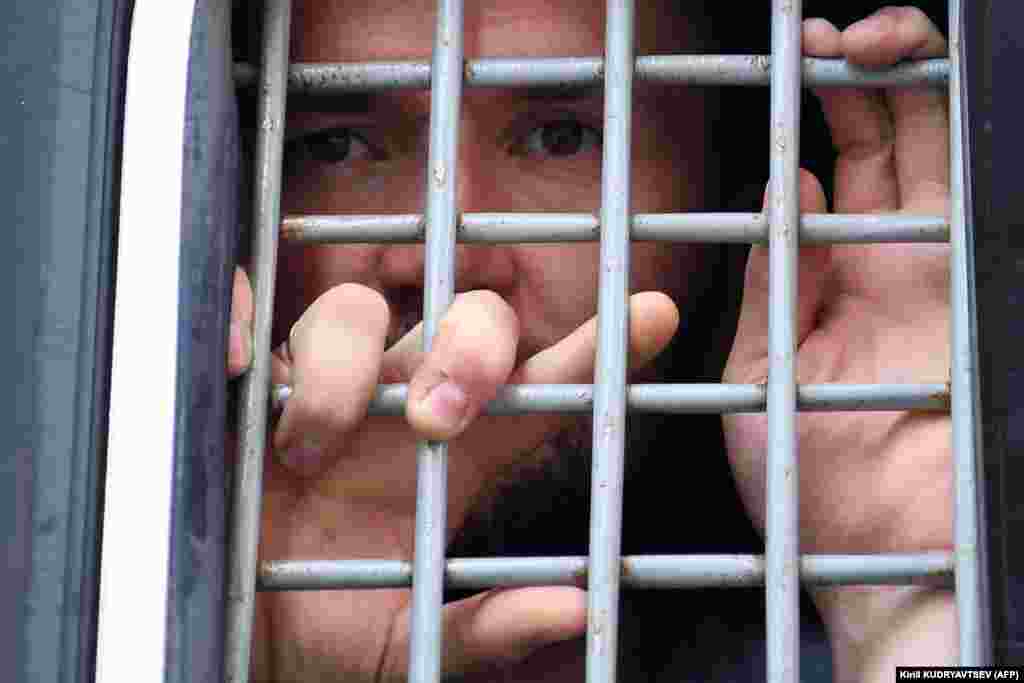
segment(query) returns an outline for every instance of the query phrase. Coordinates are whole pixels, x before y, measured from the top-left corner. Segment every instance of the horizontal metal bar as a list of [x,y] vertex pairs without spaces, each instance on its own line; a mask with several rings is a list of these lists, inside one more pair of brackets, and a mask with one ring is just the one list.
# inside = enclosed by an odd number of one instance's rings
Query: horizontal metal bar
[[[808,555],[800,558],[802,582],[812,585],[896,585],[919,584],[952,586],[954,559],[950,552],[928,552],[916,554],[862,555]],[[621,580],[624,585],[635,588],[689,588],[758,586],[764,583],[764,557],[759,555],[623,556]],[[411,586],[412,564],[406,561],[342,560],[289,561],[262,562],[258,578],[258,589],[266,591],[396,588]],[[457,589],[551,585],[587,585],[587,557],[542,557],[538,558],[508,558],[448,559],[445,570],[445,586]]]
[[[430,65],[428,61],[397,61],[391,62],[339,63],[296,63],[289,66],[289,94],[328,95],[408,88],[425,90],[430,84]],[[666,84],[710,86],[768,86],[771,58],[766,55],[660,55],[637,57],[635,75],[638,80]],[[603,60],[598,57],[576,58],[487,58],[468,61],[465,70],[467,87],[574,87],[600,85],[603,79]],[[803,85],[809,87],[885,87],[919,85],[944,86],[948,83],[949,63],[947,59],[932,59],[900,64],[890,69],[869,71],[848,64],[844,60],[805,58],[803,62]],[[236,84],[242,87],[254,86],[256,70],[250,64],[238,63],[234,68]]]
[[950,403],[948,384],[891,384],[885,385],[827,384],[797,385],[797,409],[807,412],[906,410],[925,410],[948,411]]
[[[797,386],[797,408],[805,412],[871,411],[900,411],[904,410],[949,411],[949,392],[947,384],[890,384],[886,385],[812,384]],[[753,413],[766,411],[766,390],[764,385],[718,384],[636,384],[627,386],[627,406],[631,412],[678,414]],[[510,416],[539,413],[589,414],[593,406],[593,385],[505,385],[485,408],[485,414]],[[369,414],[394,416],[404,414],[408,385],[404,384],[379,385],[369,407]],[[279,412],[290,395],[292,387],[277,384],[271,394],[275,412]]]
[[[663,55],[642,57],[637,60],[637,77],[645,81],[693,85],[768,86],[770,78],[771,57],[767,55]],[[803,58],[802,63],[803,85],[807,87],[830,87],[853,86],[867,88],[918,85],[943,86],[948,82],[949,64],[947,59],[934,59],[903,63],[889,69],[872,71],[848,64],[845,60],[813,58]]]
[[[464,243],[553,243],[597,241],[601,235],[597,216],[585,213],[468,213],[462,215],[457,234],[458,241]],[[926,242],[948,242],[948,220],[941,216],[842,214],[804,214],[801,223],[801,242],[807,244]],[[291,216],[282,221],[282,238],[293,242],[314,244],[367,243],[418,243],[424,240],[423,216],[416,214],[380,215]],[[630,237],[635,241],[725,243],[767,243],[767,219],[764,213],[677,213],[673,214],[635,214]]]

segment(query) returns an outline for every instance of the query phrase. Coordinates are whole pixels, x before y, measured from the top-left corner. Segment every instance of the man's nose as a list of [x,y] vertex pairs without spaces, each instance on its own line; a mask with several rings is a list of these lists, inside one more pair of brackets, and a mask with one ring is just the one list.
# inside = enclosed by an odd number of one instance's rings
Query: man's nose
[[[458,245],[455,254],[455,291],[459,292],[486,289],[502,294],[508,294],[516,283],[515,267],[507,245]],[[425,250],[422,245],[410,246],[396,246],[387,247],[382,257],[380,275],[382,286],[386,288],[411,287],[422,287],[424,283]]]
[[[458,165],[456,169],[456,213],[458,222],[464,213],[509,211],[500,202],[493,160],[489,158],[489,150],[474,139],[472,124],[464,124],[459,147]],[[514,260],[509,245],[458,244],[455,256],[455,291],[467,291],[477,289],[489,289],[500,293],[509,291],[516,281]],[[389,247],[382,258],[382,278],[384,286],[422,285],[425,254],[423,246],[404,247]]]

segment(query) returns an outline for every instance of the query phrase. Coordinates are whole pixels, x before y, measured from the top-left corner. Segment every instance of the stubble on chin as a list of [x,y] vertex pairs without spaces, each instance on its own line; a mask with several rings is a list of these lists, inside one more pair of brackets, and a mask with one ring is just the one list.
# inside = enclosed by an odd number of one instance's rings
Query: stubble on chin
[[561,494],[568,491],[585,496],[590,487],[592,419],[588,416],[576,419],[571,424],[536,448],[523,453],[511,464],[504,467],[482,491],[472,505],[465,523],[453,540],[449,554],[454,557],[483,552],[501,555],[507,534],[520,532],[532,523],[540,523],[562,504]]

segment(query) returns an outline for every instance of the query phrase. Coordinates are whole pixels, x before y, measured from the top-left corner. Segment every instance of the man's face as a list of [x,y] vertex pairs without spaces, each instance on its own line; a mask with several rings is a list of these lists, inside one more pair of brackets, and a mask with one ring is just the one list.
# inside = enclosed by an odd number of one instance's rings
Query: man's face
[[[494,90],[467,88],[463,91],[458,174],[458,210],[473,212],[600,212],[603,98],[600,89],[557,93],[518,88]],[[403,91],[289,103],[283,205],[284,214],[367,214],[422,213],[424,205],[429,131],[429,91]],[[520,358],[528,356],[562,338],[596,313],[599,268],[598,243],[559,245],[459,245],[456,263],[456,292],[485,288],[499,293],[517,311],[521,326]],[[704,196],[705,108],[699,90],[634,84],[632,191],[634,212],[673,212],[701,208]],[[400,2],[297,0],[293,20],[291,60],[299,62],[360,62],[382,60],[430,60],[435,23],[434,1],[404,0]],[[283,245],[280,259],[277,340],[319,294],[342,282],[360,282],[383,292],[392,309],[392,339],[410,329],[422,313],[423,246],[419,245],[355,245],[306,247]],[[465,9],[464,42],[466,58],[598,56],[604,54],[604,3],[535,0],[474,0]],[[682,298],[697,255],[693,248],[647,243],[632,246],[632,290],[661,290]],[[636,54],[693,52],[692,32],[682,19],[652,3],[642,3],[637,15]]]

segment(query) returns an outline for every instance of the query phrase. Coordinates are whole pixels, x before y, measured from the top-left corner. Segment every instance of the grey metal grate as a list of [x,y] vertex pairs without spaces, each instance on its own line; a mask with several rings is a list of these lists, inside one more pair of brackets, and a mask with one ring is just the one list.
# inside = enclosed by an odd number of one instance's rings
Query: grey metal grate
[[[767,593],[768,681],[799,681],[799,583],[954,583],[958,597],[961,663],[984,664],[983,593],[979,551],[979,496],[976,474],[977,397],[968,236],[964,219],[959,47],[960,1],[949,1],[951,58],[907,64],[884,73],[866,74],[835,60],[801,59],[799,0],[773,0],[772,56],[705,56],[633,57],[633,0],[608,0],[605,59],[480,59],[462,63],[462,0],[440,0],[432,62],[287,65],[290,1],[267,0],[263,71],[238,67],[239,81],[258,82],[260,95],[254,235],[255,363],[244,381],[239,467],[236,477],[228,621],[227,680],[247,681],[255,591],[413,586],[411,682],[440,681],[440,612],[443,588],[579,583],[584,575],[589,589],[587,681],[614,682],[619,585],[669,588],[764,585]],[[276,246],[277,237],[311,243],[376,242],[426,242],[424,317],[426,345],[452,297],[455,242],[532,242],[601,241],[601,270],[596,384],[508,386],[488,408],[491,414],[514,415],[535,411],[592,412],[595,418],[590,557],[444,560],[447,446],[429,441],[419,444],[415,562],[375,561],[256,562],[269,378],[270,338]],[[796,411],[946,409],[952,413],[956,468],[956,548],[954,553],[863,556],[798,556],[795,420]],[[951,242],[953,370],[950,385],[796,385],[794,361],[797,243]],[[620,556],[624,423],[627,410],[681,413],[767,412],[769,420],[768,507],[765,556]],[[772,363],[768,385],[626,385],[628,249],[630,240],[769,243],[771,268],[769,333]],[[915,83],[948,84],[951,114],[952,216],[798,215],[798,144],[800,85],[856,85],[868,87]],[[598,82],[602,75],[606,86],[601,214],[458,214],[456,203],[458,118],[462,87]],[[430,154],[425,215],[297,217],[280,222],[279,193],[286,93],[331,93],[427,87],[431,88]],[[764,214],[632,214],[629,193],[632,78],[652,81],[714,85],[771,85],[772,202]],[[395,415],[403,409],[405,385],[380,386],[370,413]],[[273,400],[287,401],[288,388],[276,388]]]

